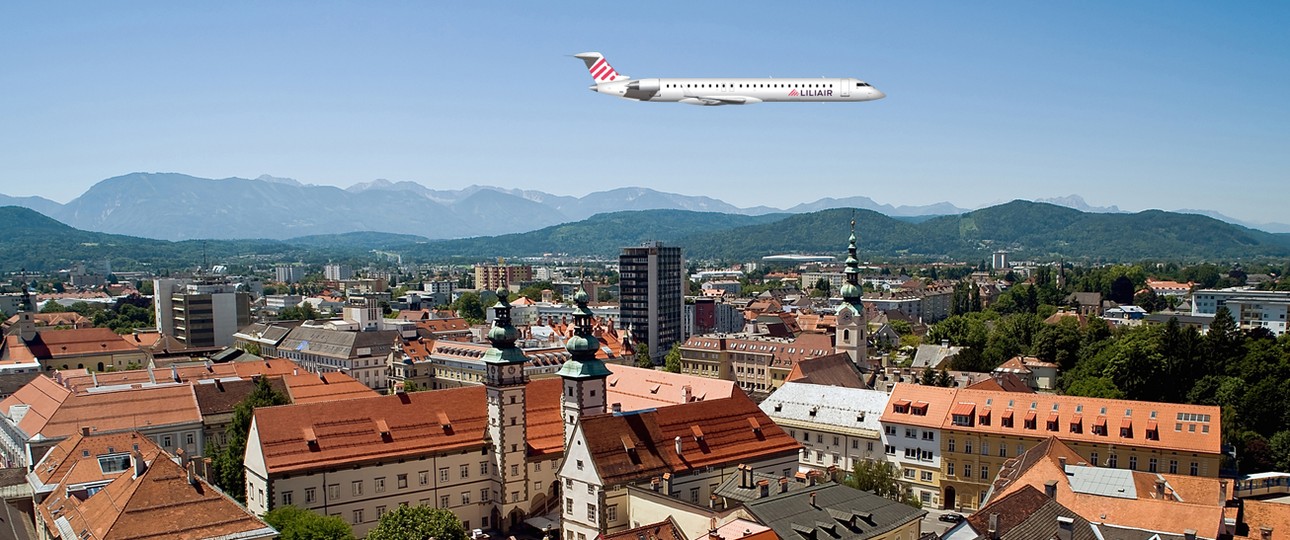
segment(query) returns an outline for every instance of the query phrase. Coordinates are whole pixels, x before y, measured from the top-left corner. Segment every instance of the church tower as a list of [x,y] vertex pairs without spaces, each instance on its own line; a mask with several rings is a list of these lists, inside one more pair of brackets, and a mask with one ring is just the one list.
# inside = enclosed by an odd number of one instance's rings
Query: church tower
[[482,358],[486,366],[485,386],[487,398],[488,420],[488,434],[493,447],[493,461],[498,482],[494,500],[501,512],[494,514],[496,520],[505,520],[505,524],[494,522],[495,527],[505,531],[526,517],[524,508],[530,499],[527,464],[527,441],[525,407],[527,378],[524,371],[526,358],[516,344],[520,332],[512,325],[508,292],[503,286],[497,291],[498,301],[494,306],[495,312],[494,324],[487,336],[492,345]]
[[854,218],[851,222],[851,234],[849,240],[848,257],[846,261],[845,282],[841,288],[842,304],[837,308],[836,321],[835,351],[847,353],[854,364],[863,368],[867,357],[867,324],[862,299],[862,289],[859,283],[859,273]]
[[573,296],[577,306],[573,312],[575,327],[574,335],[567,340],[566,347],[572,358],[565,362],[559,372],[563,382],[562,391],[562,414],[564,422],[565,448],[567,449],[575,427],[583,416],[601,414],[606,411],[606,379],[611,373],[596,355],[599,349],[599,341],[593,334],[591,319],[593,315],[587,306],[589,296],[583,288]]

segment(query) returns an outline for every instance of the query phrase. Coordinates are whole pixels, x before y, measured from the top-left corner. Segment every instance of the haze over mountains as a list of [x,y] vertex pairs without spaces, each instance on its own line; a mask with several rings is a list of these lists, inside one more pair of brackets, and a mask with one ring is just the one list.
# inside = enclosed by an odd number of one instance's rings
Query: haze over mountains
[[[962,214],[970,210],[946,202],[916,206],[881,204],[867,197],[826,198],[781,210],[767,206],[741,208],[715,198],[667,193],[639,187],[618,188],[577,197],[534,191],[474,185],[456,190],[434,190],[414,182],[370,181],[345,188],[303,184],[293,179],[276,177],[208,179],[175,173],[134,173],[103,180],[66,205],[40,197],[12,197],[0,194],[0,204],[27,207],[78,229],[166,240],[267,238],[272,239],[366,231],[416,235],[434,240],[520,233],[616,211],[665,209],[755,216],[778,213],[799,214],[834,208],[861,208],[893,217],[907,218]],[[1091,207],[1078,195],[1040,200],[1088,212],[1120,212],[1118,207]],[[1232,223],[1273,232],[1290,232],[1290,225],[1246,223],[1211,211],[1185,210]]]

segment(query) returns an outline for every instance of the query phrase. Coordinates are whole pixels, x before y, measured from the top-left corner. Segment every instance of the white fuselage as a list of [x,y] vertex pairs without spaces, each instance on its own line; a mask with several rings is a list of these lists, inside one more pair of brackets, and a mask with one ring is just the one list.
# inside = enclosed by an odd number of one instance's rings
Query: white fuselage
[[876,100],[885,97],[884,93],[858,79],[848,78],[649,78],[620,80],[593,85],[590,89],[596,92],[638,101],[663,102],[678,102],[702,105],[748,104],[764,102],[855,102]]

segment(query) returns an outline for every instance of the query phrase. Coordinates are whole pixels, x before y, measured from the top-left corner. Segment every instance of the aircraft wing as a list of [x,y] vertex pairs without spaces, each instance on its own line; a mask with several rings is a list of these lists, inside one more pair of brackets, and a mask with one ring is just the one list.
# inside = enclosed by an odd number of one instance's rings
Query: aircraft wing
[[707,106],[730,105],[738,105],[759,103],[763,100],[757,98],[742,96],[694,96],[681,99],[680,102],[690,104]]

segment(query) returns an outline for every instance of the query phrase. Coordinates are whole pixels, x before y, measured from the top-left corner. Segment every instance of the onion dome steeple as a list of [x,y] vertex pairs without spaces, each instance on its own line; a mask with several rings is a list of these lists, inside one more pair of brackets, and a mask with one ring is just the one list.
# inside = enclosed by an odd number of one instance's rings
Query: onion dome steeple
[[859,272],[857,254],[857,239],[855,233],[855,222],[854,217],[851,221],[851,234],[849,238],[848,256],[846,260],[845,278],[846,282],[841,288],[841,294],[843,302],[857,308],[857,313],[862,310],[861,305],[862,289],[859,283]]
[[593,334],[591,321],[593,314],[587,306],[589,296],[584,289],[580,288],[574,296],[576,307],[573,312],[575,326],[574,335],[569,338],[566,343],[566,349],[571,355],[571,359],[566,361],[559,372],[560,377],[571,378],[603,378],[611,374],[602,361],[596,357],[601,342]]
[[503,285],[496,292],[499,301],[493,306],[495,313],[493,326],[486,336],[493,346],[484,355],[483,359],[485,363],[522,364],[527,360],[523,353],[515,344],[519,337],[519,330],[513,326],[511,315],[511,307],[508,300],[509,292]]

